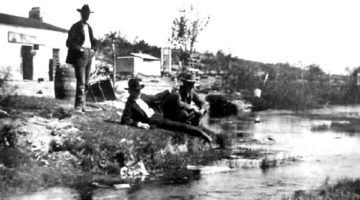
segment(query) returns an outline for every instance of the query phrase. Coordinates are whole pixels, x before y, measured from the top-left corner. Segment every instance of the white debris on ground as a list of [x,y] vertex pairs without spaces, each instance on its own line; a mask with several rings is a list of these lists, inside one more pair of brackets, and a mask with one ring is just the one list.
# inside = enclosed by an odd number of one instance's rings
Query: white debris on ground
[[148,175],[150,175],[149,174],[146,169],[144,163],[141,161],[139,161],[129,166],[125,166],[120,169],[120,174],[121,178],[133,178],[144,177]]

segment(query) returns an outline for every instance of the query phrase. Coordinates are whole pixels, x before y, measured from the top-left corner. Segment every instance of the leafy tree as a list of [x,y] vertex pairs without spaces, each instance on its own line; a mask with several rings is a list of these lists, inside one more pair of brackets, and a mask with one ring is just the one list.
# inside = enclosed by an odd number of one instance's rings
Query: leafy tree
[[103,56],[103,60],[108,63],[112,64],[113,60],[113,53],[112,44],[115,44],[116,56],[126,56],[131,55],[129,54],[133,52],[133,47],[131,43],[119,32],[111,32],[109,33],[104,35],[104,37],[99,40],[99,45],[98,50],[99,48],[99,54]]
[[216,70],[217,68],[217,60],[213,53],[207,52],[206,52],[203,54],[205,58],[200,61],[204,64],[205,68],[204,67],[205,72],[209,73],[211,69],[212,70]]
[[103,56],[103,60],[111,65],[113,61],[113,55],[112,44],[116,45],[115,46],[116,56],[128,56],[132,53],[140,52],[149,54],[156,57],[160,57],[160,52],[161,52],[159,47],[150,45],[143,40],[138,41],[134,40],[133,42],[129,42],[120,32],[111,32],[109,33],[104,35],[104,37],[100,39],[99,46],[99,51]]
[[313,64],[311,65],[310,65],[306,67],[308,71],[308,73],[307,80],[312,82],[315,81],[321,81],[326,74],[324,72],[318,65]]

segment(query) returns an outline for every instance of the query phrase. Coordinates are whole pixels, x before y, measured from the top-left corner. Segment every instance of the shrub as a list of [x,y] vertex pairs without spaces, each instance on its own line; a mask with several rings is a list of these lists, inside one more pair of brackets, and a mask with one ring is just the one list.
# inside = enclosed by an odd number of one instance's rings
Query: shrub
[[7,83],[10,79],[12,75],[11,74],[11,67],[6,67],[0,66],[0,83],[1,95],[3,96],[7,96],[13,94],[17,88],[15,87],[10,87]]
[[228,101],[225,97],[221,95],[216,95],[212,94],[206,96],[206,101],[208,101],[210,106],[209,113],[210,117],[223,117],[233,115],[237,115],[238,111],[238,109],[236,105]]
[[292,109],[299,110],[314,107],[319,104],[320,98],[319,93],[317,93],[317,89],[308,83],[304,82],[286,81],[273,81],[269,82],[263,91],[263,97],[268,103],[270,108],[285,109]]
[[311,190],[307,191],[301,190],[295,191],[294,194],[289,197],[283,197],[282,199],[287,200],[285,199],[295,200],[299,199],[304,200],[320,199],[333,200],[341,199],[343,200],[347,200],[360,199],[360,179],[354,179],[356,180],[348,179],[343,179],[334,184],[333,185],[328,183],[329,179],[326,179],[323,185],[316,189]]

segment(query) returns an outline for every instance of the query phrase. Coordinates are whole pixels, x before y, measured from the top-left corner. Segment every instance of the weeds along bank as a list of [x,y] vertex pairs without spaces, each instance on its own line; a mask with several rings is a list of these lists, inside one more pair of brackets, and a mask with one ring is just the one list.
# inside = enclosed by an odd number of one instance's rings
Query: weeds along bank
[[[118,110],[113,107],[104,105],[102,110],[74,115],[72,111],[72,102],[45,98],[21,96],[7,96],[1,98],[0,109],[7,112],[8,116],[1,119],[0,126],[0,196],[23,193],[57,185],[62,185],[74,188],[80,188],[87,184],[93,187],[99,176],[106,180],[112,178],[112,183],[133,181],[147,173],[153,174],[175,169],[185,169],[186,165],[193,164],[203,164],[212,160],[219,159],[222,155],[211,152],[210,148],[196,138],[179,133],[160,129],[144,130],[109,122],[105,122],[104,119],[119,119]],[[140,170],[131,170],[130,166],[140,166]]]
[[299,199],[304,200],[323,199],[332,200],[336,200],[340,199],[345,200],[360,199],[360,179],[342,179],[335,182],[337,183],[331,184],[327,181],[329,180],[325,180],[323,184],[318,188],[306,191],[302,190],[295,191],[294,194],[288,197],[284,197],[281,199],[286,200],[297,200]]
[[223,68],[224,72],[222,79],[222,86],[224,90],[230,93],[236,92],[240,92],[251,99],[254,89],[259,88],[262,92],[262,98],[267,107],[274,109],[288,109],[295,110],[312,108],[321,106],[325,104],[357,104],[360,99],[359,91],[360,89],[358,78],[359,68],[355,69],[347,75],[326,74],[318,65],[311,65],[301,68],[293,66],[287,63],[268,64],[256,62],[235,58],[231,58],[231,66]]
[[253,96],[253,92],[256,87],[244,88],[241,87],[241,83],[234,85],[239,87],[232,87],[234,91],[232,92],[239,91],[243,95],[244,99],[250,102],[255,106],[261,107],[265,109],[277,109],[298,110],[302,110],[315,108],[330,104],[341,105],[354,104],[359,102],[359,97],[358,88],[354,86],[344,85],[333,86],[319,83],[320,82],[306,82],[286,80],[268,81],[266,85],[259,87],[261,90],[261,98],[257,98]]

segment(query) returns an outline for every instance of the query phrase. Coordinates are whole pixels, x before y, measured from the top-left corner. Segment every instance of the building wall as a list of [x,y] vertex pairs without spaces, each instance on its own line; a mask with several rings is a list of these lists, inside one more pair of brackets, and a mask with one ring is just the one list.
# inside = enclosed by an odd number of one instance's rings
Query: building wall
[[124,57],[122,58],[117,58],[116,61],[116,73],[125,74],[133,74],[134,72],[134,58],[132,57]]
[[140,66],[142,65],[143,59],[138,57],[134,57],[134,75],[141,73],[142,74],[147,74],[143,72]]
[[[0,68],[11,67],[12,79],[17,80],[22,80],[23,76],[21,48],[24,45],[33,47],[33,53],[36,53],[33,57],[33,80],[37,80],[42,77],[45,80],[49,80],[49,61],[53,56],[53,49],[59,49],[59,60],[61,65],[65,64],[65,61],[67,53],[67,48],[65,43],[67,38],[67,33],[48,30],[31,28],[27,28],[23,27],[0,24]],[[17,33],[26,35],[35,36],[28,40],[24,40],[16,42],[9,42],[9,32]],[[34,44],[39,44],[39,50],[34,50]],[[28,43],[18,43],[24,41]]]
[[135,74],[140,73],[145,75],[160,76],[161,74],[161,64],[160,60],[150,61],[144,61],[141,59],[137,62],[135,62]]
[[158,76],[162,75],[161,74],[161,64],[160,60],[152,61],[145,61],[141,58],[137,57],[121,57],[123,58],[118,58],[116,61],[117,73],[126,73],[134,75],[139,74]]

